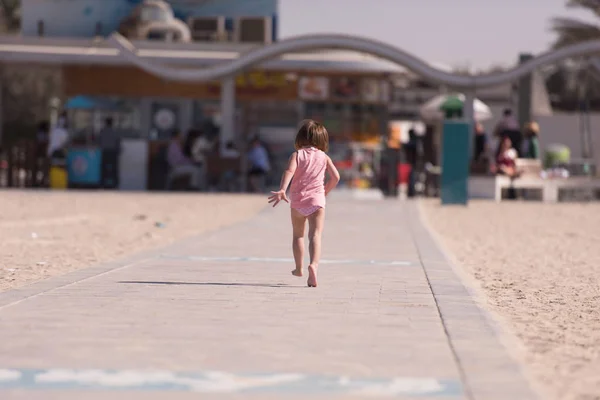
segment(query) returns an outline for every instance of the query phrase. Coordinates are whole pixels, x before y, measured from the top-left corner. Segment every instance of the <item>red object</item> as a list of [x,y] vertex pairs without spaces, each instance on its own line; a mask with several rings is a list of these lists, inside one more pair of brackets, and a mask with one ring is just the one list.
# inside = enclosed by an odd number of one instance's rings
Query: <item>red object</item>
[[399,164],[398,165],[398,178],[399,182],[396,183],[399,184],[408,184],[411,171],[412,168],[410,164],[405,164],[407,163],[401,164],[403,163]]
[[343,170],[352,168],[352,160],[342,160],[338,161],[335,161],[333,162],[336,167],[337,168]]

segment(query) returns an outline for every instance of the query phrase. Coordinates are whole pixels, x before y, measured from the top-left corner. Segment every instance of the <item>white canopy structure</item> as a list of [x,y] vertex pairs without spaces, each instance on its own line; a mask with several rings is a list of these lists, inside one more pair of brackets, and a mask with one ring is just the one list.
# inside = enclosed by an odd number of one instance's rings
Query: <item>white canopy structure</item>
[[[444,118],[444,113],[441,109],[442,105],[447,101],[450,96],[456,96],[464,103],[466,96],[461,93],[452,95],[444,94],[436,96],[424,104],[419,110],[421,118],[425,121],[437,121]],[[473,102],[473,114],[476,121],[485,121],[494,117],[489,107],[479,99],[475,98]]]

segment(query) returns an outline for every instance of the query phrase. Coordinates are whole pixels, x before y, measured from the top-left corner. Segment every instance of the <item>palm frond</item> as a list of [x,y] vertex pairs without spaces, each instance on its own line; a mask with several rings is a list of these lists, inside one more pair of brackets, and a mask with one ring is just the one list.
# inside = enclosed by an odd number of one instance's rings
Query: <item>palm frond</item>
[[580,8],[585,9],[594,13],[598,17],[600,17],[600,0],[569,0],[567,3],[567,7],[572,8]]
[[559,18],[561,17],[552,19],[552,30],[559,36],[553,45],[554,48],[558,48],[590,40],[595,40],[600,39],[600,27],[596,24],[586,22],[574,19],[566,18]]

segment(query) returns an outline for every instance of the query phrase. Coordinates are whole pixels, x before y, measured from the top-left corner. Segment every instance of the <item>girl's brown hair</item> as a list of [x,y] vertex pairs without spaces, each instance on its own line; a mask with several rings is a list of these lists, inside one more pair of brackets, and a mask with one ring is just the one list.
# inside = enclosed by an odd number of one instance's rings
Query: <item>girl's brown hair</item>
[[302,122],[295,139],[295,149],[298,150],[304,147],[311,146],[325,152],[329,150],[329,136],[327,131],[323,124],[320,123],[313,120],[306,120]]

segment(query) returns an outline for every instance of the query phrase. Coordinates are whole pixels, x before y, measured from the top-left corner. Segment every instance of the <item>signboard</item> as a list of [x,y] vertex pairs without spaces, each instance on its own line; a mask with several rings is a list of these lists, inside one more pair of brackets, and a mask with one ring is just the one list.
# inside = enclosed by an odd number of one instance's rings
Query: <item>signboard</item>
[[[264,97],[283,99],[297,99],[297,91],[296,84],[292,78],[292,75],[281,72],[259,71],[252,71],[247,73],[236,76],[236,96],[242,98],[246,97],[252,99]],[[220,96],[221,86],[219,82],[208,83],[208,89],[209,93],[216,96]]]
[[324,77],[302,77],[299,81],[298,86],[298,90],[300,99],[305,100],[311,100],[315,101],[322,100],[327,100],[329,93],[329,82],[328,78]]
[[361,95],[362,99],[366,102],[375,103],[381,101],[381,87],[379,79],[371,78],[366,78],[361,81]]
[[101,179],[101,151],[98,149],[82,149],[72,148],[68,150],[67,159],[68,178],[69,184],[82,185],[88,185],[93,186],[100,185]]
[[352,77],[336,77],[331,80],[331,99],[354,101],[358,101],[360,98],[360,82],[358,78]]

